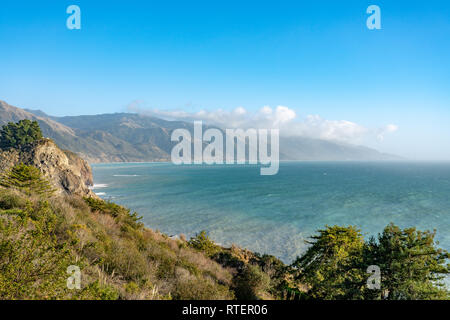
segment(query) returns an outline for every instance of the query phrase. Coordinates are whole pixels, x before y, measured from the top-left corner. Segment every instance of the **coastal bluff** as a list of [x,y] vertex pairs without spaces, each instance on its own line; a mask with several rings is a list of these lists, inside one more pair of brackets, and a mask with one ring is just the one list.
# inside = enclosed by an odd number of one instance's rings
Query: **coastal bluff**
[[39,169],[55,188],[58,194],[62,194],[77,195],[85,197],[96,197],[95,193],[89,187],[93,185],[93,177],[91,168],[87,162],[72,152],[60,149],[51,139],[43,138],[20,148],[12,148],[8,150],[0,150],[0,173],[6,172],[16,165],[21,163],[33,166]]

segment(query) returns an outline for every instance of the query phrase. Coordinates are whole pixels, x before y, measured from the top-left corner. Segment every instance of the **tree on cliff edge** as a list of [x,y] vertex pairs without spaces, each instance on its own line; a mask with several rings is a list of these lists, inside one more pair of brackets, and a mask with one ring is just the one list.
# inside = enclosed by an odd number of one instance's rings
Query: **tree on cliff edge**
[[0,130],[0,149],[19,148],[42,138],[42,134],[41,130],[37,121],[32,121],[27,119],[25,120],[21,120],[15,124],[11,122],[6,125],[2,126]]

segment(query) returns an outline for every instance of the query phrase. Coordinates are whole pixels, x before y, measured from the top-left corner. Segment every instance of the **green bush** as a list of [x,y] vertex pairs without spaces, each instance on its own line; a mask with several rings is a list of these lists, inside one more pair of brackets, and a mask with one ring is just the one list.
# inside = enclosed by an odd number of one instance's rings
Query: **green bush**
[[83,289],[81,293],[78,294],[79,298],[87,299],[92,300],[116,300],[119,298],[119,294],[118,290],[108,285],[101,285],[98,280],[96,280]]
[[273,297],[278,298],[282,298],[283,293],[286,289],[287,285],[286,278],[286,274],[288,273],[289,269],[282,261],[274,256],[265,254],[256,258],[253,262],[257,264],[261,269],[270,279],[270,283],[267,290]]
[[233,294],[226,286],[216,284],[212,281],[207,279],[195,278],[195,279],[183,281],[178,281],[175,288],[173,295],[173,299],[190,300],[227,300],[235,298]]
[[114,272],[122,275],[124,279],[137,282],[145,276],[149,270],[148,266],[148,262],[144,255],[140,253],[134,243],[130,241],[111,242],[111,248],[104,262],[107,271],[111,273]]
[[221,251],[221,248],[212,241],[207,234],[205,230],[200,232],[196,236],[191,238],[189,242],[188,242],[191,247],[203,252],[208,256],[211,257],[215,255]]
[[19,208],[25,208],[27,204],[27,199],[15,192],[11,190],[7,189],[0,189],[0,209],[6,210],[10,209]]
[[143,223],[139,222],[142,218],[138,216],[136,212],[131,213],[129,209],[111,202],[100,199],[86,197],[84,199],[92,211],[104,214],[107,214],[115,218],[120,222],[134,229],[138,229],[143,227]]
[[265,291],[269,288],[270,280],[269,276],[265,273],[257,266],[249,264],[244,267],[244,268],[235,281],[235,288],[236,297],[240,300],[252,300],[261,299],[260,294]]

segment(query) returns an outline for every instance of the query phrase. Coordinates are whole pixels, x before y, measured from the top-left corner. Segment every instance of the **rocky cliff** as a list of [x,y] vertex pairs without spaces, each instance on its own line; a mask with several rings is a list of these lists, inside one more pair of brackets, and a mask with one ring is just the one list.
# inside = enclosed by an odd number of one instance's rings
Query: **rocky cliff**
[[88,163],[70,151],[61,150],[51,139],[42,139],[19,149],[12,149],[4,151],[0,151],[0,172],[4,172],[16,165],[21,163],[37,167],[43,174],[56,188],[58,193],[74,194],[82,196],[89,196],[96,197],[89,187],[93,185],[93,178],[91,169]]

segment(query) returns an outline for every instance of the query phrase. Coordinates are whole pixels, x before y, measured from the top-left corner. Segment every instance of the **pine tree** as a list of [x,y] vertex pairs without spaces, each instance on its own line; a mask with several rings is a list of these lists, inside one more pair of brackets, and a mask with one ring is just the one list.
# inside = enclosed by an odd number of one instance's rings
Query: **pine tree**
[[48,180],[44,178],[38,168],[21,163],[21,164],[15,166],[8,172],[0,176],[0,185],[4,187],[11,188],[16,188],[21,190],[29,194],[35,193],[41,195],[53,195],[56,190],[52,187]]
[[33,121],[26,119],[25,120],[21,120],[17,123],[13,123],[11,122],[3,126],[0,130],[0,149],[19,148],[31,143],[42,138],[42,134],[41,130],[37,121]]
[[380,294],[383,293],[383,297],[390,300],[445,299],[450,298],[448,291],[445,288],[443,281],[450,272],[450,266],[446,263],[450,257],[449,253],[445,250],[436,247],[435,232],[417,230],[413,228],[402,229],[390,223],[376,239],[372,238],[369,242],[367,251],[364,258],[368,264],[379,266],[381,271],[381,287]]
[[365,270],[358,267],[361,263],[362,253],[364,246],[364,239],[359,230],[354,227],[327,226],[326,229],[318,230],[319,235],[311,237],[314,241],[308,242],[311,246],[302,257],[300,257],[293,263],[294,275],[298,282],[309,287],[308,295],[316,299],[361,299],[364,288]]

